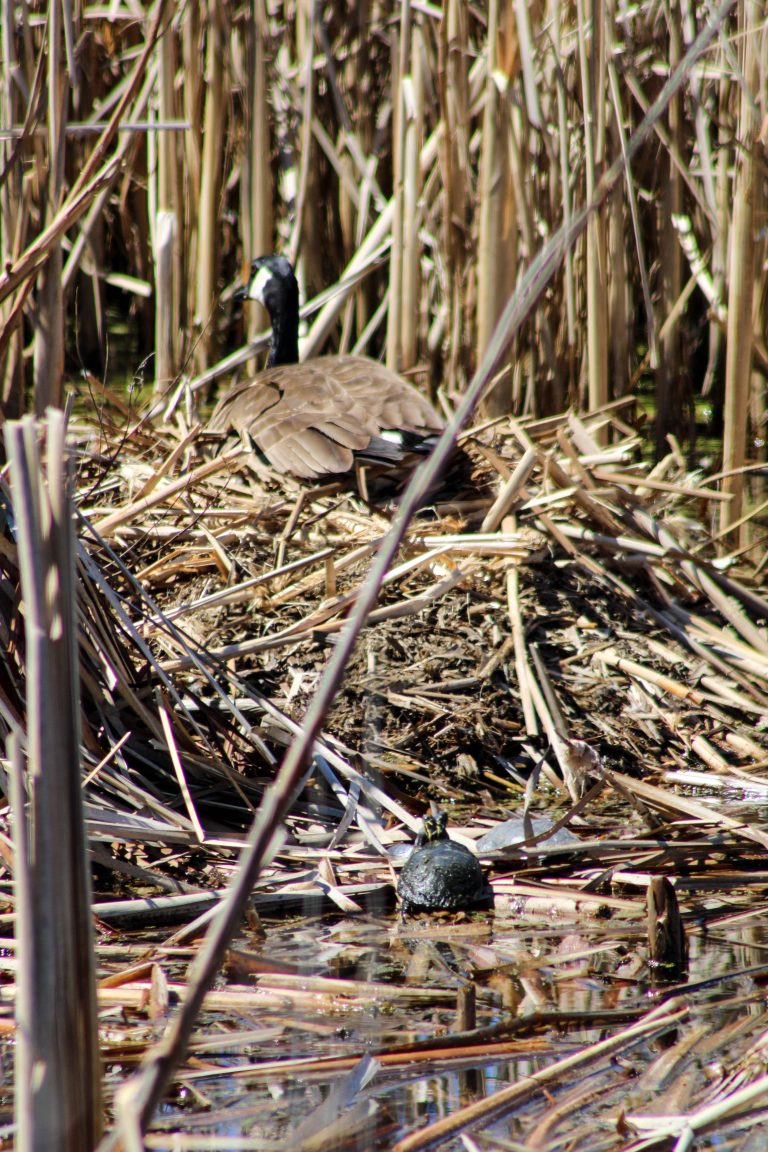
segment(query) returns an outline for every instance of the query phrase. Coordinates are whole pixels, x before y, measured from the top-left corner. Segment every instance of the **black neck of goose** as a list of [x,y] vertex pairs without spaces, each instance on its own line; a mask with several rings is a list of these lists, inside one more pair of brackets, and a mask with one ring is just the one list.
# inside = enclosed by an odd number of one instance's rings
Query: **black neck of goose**
[[298,287],[294,285],[287,285],[279,307],[271,311],[272,329],[271,347],[267,363],[267,367],[299,363],[298,338],[299,316]]

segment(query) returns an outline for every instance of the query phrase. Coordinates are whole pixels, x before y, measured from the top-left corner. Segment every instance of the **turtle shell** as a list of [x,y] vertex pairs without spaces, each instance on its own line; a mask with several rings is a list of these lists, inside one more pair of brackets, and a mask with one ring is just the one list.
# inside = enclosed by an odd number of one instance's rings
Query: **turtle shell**
[[493,893],[475,855],[464,846],[448,838],[445,828],[445,816],[428,818],[425,822],[426,843],[414,851],[401,870],[398,885],[398,894],[401,900],[403,913],[414,911],[459,910],[493,906]]

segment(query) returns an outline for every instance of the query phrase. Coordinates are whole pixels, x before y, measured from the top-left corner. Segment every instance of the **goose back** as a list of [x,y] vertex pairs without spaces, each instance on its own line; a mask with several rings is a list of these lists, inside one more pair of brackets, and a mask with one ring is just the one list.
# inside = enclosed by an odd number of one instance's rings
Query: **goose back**
[[[386,367],[365,357],[340,355],[319,357],[301,364],[279,365],[234,386],[219,401],[208,425],[211,431],[223,433],[233,430],[250,439],[276,471],[307,479],[350,471],[356,455],[370,450],[370,459],[379,456],[388,465],[407,455],[405,444],[401,451],[384,435],[388,432],[406,433],[406,438],[424,438],[441,432],[445,424],[430,403],[413,387]],[[385,439],[387,449],[378,454],[376,440]]]

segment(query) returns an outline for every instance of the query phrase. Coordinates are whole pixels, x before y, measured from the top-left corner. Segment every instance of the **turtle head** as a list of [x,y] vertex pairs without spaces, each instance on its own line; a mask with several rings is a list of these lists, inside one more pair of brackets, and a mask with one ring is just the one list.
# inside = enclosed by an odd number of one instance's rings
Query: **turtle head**
[[435,810],[424,817],[423,824],[423,838],[426,843],[447,839],[447,814],[443,811]]

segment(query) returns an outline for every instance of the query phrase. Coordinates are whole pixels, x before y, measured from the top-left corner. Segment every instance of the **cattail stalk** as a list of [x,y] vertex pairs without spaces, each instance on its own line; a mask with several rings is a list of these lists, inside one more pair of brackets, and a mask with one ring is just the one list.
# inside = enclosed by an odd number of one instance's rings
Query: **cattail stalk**
[[403,78],[403,112],[405,116],[404,151],[403,210],[402,312],[399,368],[402,372],[413,367],[417,358],[417,345],[421,311],[420,284],[420,242],[419,238],[421,181],[420,158],[423,131],[424,99],[423,69],[424,43],[423,33],[418,20],[414,20],[411,29],[410,75]]
[[[35,409],[41,416],[49,406],[61,406],[64,363],[64,305],[61,276],[62,270],[62,255],[61,240],[57,239],[50,247],[47,258],[38,276],[38,293],[36,306],[33,374]],[[45,177],[45,214],[48,221],[53,220],[63,196],[65,124],[67,107],[64,95],[67,78],[61,66],[62,14],[58,4],[52,3],[48,11],[48,134],[47,171]]]
[[[595,187],[605,157],[605,121],[602,100],[597,97],[605,90],[604,9],[602,0],[592,0],[589,13],[592,34],[588,38],[588,21],[584,0],[577,0],[580,67],[584,122],[584,139],[586,166],[586,195],[588,203],[593,200]],[[591,217],[587,230],[586,264],[587,284],[587,356],[588,376],[587,405],[594,410],[606,404],[609,399],[608,373],[607,288],[607,258],[604,214],[596,213]]]
[[[741,518],[743,508],[747,418],[754,338],[752,308],[753,304],[755,261],[754,204],[758,194],[757,182],[759,177],[758,148],[760,64],[766,41],[763,6],[756,0],[743,0],[739,10],[739,33],[743,78],[736,136],[737,146],[733,217],[730,241],[727,346],[725,377],[725,420],[723,454],[723,490],[733,498],[721,506],[721,532]],[[738,541],[728,538],[731,545]]]
[[393,199],[392,245],[390,261],[389,301],[386,362],[393,370],[399,370],[402,354],[402,317],[403,307],[402,292],[403,280],[404,208],[405,144],[408,110],[406,106],[404,83],[410,71],[411,27],[411,9],[410,0],[402,0],[400,24],[397,38],[393,37],[392,61],[393,123]]
[[46,469],[39,454],[39,425],[30,417],[7,424],[6,445],[10,463],[14,516],[19,529],[19,562],[24,609],[28,771],[24,779],[19,742],[14,738],[9,749],[13,763],[13,812],[16,843],[18,986],[16,1084],[16,1148],[21,1152],[77,1152],[94,1147],[100,1135],[102,1120],[89,857],[85,830],[80,767],[80,712],[71,471],[65,458],[65,414],[48,410]]
[[226,7],[213,4],[210,10],[210,17],[206,30],[206,76],[199,214],[197,224],[197,250],[195,320],[200,336],[196,349],[196,358],[201,367],[209,364],[217,345],[217,330],[215,322],[215,301],[218,285],[221,208],[219,200],[222,182],[222,161],[226,107],[224,99],[224,59],[228,11]]

